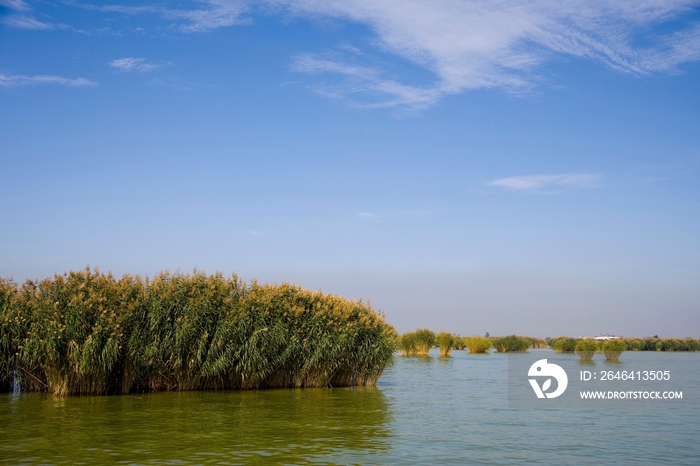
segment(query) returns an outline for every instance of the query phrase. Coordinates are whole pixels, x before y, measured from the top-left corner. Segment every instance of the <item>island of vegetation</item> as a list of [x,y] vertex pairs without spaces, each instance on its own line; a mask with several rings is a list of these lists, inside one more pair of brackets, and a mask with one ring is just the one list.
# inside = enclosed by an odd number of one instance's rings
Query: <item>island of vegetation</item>
[[452,350],[462,350],[467,349],[469,353],[486,354],[492,348],[501,353],[516,352],[525,352],[532,348],[551,348],[560,353],[575,352],[584,361],[591,361],[596,352],[603,353],[607,361],[617,361],[624,351],[700,351],[700,341],[691,337],[682,339],[650,337],[644,338],[617,338],[606,340],[598,340],[591,338],[573,338],[564,336],[544,339],[536,337],[512,335],[504,336],[462,336],[445,332],[436,334],[428,329],[420,329],[413,332],[404,333],[398,337],[398,348],[402,356],[428,356],[431,348],[439,347],[441,357],[449,357]]
[[274,285],[245,284],[236,277],[226,278],[220,275],[160,273],[151,280],[126,275],[119,279],[90,268],[39,281],[28,281],[20,286],[7,279],[0,280],[0,391],[45,391],[58,395],[127,393],[137,391],[303,387],[374,385],[393,356],[396,342],[396,330],[367,304],[286,284]]

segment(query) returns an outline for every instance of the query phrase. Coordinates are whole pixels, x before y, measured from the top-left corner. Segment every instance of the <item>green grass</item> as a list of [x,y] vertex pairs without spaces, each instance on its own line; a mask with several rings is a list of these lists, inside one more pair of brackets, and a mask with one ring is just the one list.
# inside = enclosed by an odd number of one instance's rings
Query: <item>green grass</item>
[[396,340],[396,331],[367,304],[290,285],[245,285],[235,276],[227,279],[220,275],[162,273],[150,280],[127,275],[117,280],[111,275],[87,269],[36,282],[30,280],[20,287],[7,280],[0,281],[0,389],[6,391],[17,377],[23,391],[49,391],[57,395],[123,393],[146,390],[245,389],[263,388],[373,385],[392,358]]

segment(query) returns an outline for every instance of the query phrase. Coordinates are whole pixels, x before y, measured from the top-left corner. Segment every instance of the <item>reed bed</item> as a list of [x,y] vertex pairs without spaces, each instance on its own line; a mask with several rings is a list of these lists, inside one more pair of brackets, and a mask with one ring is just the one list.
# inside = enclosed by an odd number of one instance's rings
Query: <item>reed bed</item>
[[565,337],[559,337],[555,339],[554,344],[550,339],[550,345],[555,349],[557,353],[567,352],[571,352],[575,351],[575,348],[577,343],[577,339],[573,338]]
[[466,347],[470,353],[487,353],[491,347],[492,343],[491,339],[485,337],[479,336],[473,336],[464,338]]
[[[625,344],[625,351],[687,351],[692,352],[700,350],[700,340],[692,338],[665,338],[650,337],[646,338],[620,338],[606,341],[619,341]],[[559,352],[574,350],[578,342],[588,340],[592,341],[596,347],[594,351],[603,353],[606,340],[576,339],[562,336],[562,337],[553,338],[549,340],[549,346],[555,349]]]
[[591,361],[596,351],[597,347],[595,340],[589,339],[581,339],[576,342],[575,349],[576,354],[578,355],[581,361]]
[[24,324],[22,316],[15,313],[15,304],[17,297],[17,286],[10,280],[0,278],[0,392],[6,392],[11,391],[14,377],[13,373],[16,367],[17,355],[16,341],[18,341],[22,333],[22,328]]
[[667,351],[671,352],[678,351],[688,351],[692,352],[700,350],[700,341],[696,339],[690,338],[678,339],[680,338],[667,338],[663,339],[659,338],[625,338],[621,339],[625,344],[628,351]]
[[549,348],[549,344],[544,338],[525,336],[524,338],[528,339],[530,342],[530,347],[538,349],[543,348]]
[[9,391],[17,383],[22,391],[47,391],[57,395],[125,393],[146,390],[246,389],[267,388],[373,385],[392,358],[396,340],[396,331],[366,303],[306,290],[289,284],[276,285],[243,284],[235,275],[227,279],[220,275],[160,273],[151,280],[126,275],[117,280],[111,275],[88,269],[40,281],[28,281],[20,287],[8,280],[0,280],[0,390]]
[[429,350],[437,344],[436,336],[435,333],[428,329],[420,329],[413,332],[409,332],[401,335],[398,344],[403,356],[428,356]]
[[452,349],[457,342],[458,337],[448,332],[441,332],[436,335],[436,343],[440,350],[440,355],[444,357],[449,357]]
[[626,350],[626,346],[625,342],[618,340],[609,340],[604,343],[603,348],[603,352],[607,361],[617,361],[622,353]]
[[508,335],[510,336],[495,338],[493,339],[492,343],[498,352],[526,352],[530,347],[531,343],[529,339],[527,338],[515,335]]

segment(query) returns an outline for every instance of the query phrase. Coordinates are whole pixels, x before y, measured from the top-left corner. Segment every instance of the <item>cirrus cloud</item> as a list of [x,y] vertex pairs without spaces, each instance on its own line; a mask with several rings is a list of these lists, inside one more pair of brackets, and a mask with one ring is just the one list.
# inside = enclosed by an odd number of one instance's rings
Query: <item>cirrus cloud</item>
[[52,29],[55,27],[52,24],[40,22],[31,16],[17,15],[11,15],[0,19],[1,23],[9,27],[20,29],[37,30],[48,29]]
[[[498,88],[518,94],[531,88],[538,82],[541,65],[559,55],[578,57],[600,62],[623,73],[642,75],[659,71],[675,71],[678,65],[700,59],[700,27],[696,20],[682,29],[666,35],[650,32],[652,27],[667,21],[680,19],[698,6],[695,0],[648,0],[630,1],[608,0],[572,0],[565,2],[546,0],[526,2],[507,0],[497,2],[478,0],[306,0],[299,2],[276,1],[299,15],[310,14],[340,18],[369,26],[376,34],[376,45],[381,49],[421,66],[435,75],[434,83],[426,86],[410,86],[411,93],[405,98],[398,98],[394,86],[387,86],[388,79],[376,71],[373,75],[365,74],[349,86],[347,78],[355,76],[339,63],[327,67],[327,73],[339,75],[343,80],[334,89],[341,95],[357,94],[360,81],[367,92],[384,93],[383,103],[390,105],[426,106],[447,95],[482,88]],[[641,37],[650,45],[643,47],[634,45]]]
[[0,74],[0,86],[8,87],[29,85],[48,84],[54,84],[72,87],[84,87],[97,86],[96,82],[83,78],[68,78],[52,75],[36,75],[32,76],[22,75],[12,75]]
[[109,66],[118,70],[126,72],[149,72],[161,66],[160,64],[149,63],[143,58],[126,57],[124,58],[112,60],[109,64]]
[[0,0],[0,6],[18,11],[27,11],[31,9],[24,1],[20,0]]
[[551,175],[543,174],[520,176],[496,179],[486,184],[490,186],[502,187],[517,190],[534,190],[550,186],[590,187],[596,184],[600,178],[600,175],[587,173],[588,174],[563,174]]
[[428,83],[417,83],[409,73],[389,73],[384,59],[374,58],[346,39],[338,50],[339,56],[329,58],[320,50],[301,51],[293,59],[292,70],[316,75],[321,81],[310,86],[314,92],[332,98],[343,98],[361,106],[419,108],[429,107],[448,95],[479,89],[498,89],[515,94],[527,92],[547,79],[544,64],[562,57],[575,57],[604,65],[622,73],[638,76],[659,72],[675,73],[682,64],[700,60],[700,22],[697,18],[698,2],[693,0],[534,0],[526,2],[515,0],[199,0],[180,3],[176,9],[150,3],[137,6],[73,4],[88,9],[124,14],[154,14],[174,23],[171,27],[184,32],[205,32],[217,28],[250,23],[253,13],[311,18],[329,18],[366,26],[373,36],[363,39],[373,50],[391,55],[419,66],[432,76]]

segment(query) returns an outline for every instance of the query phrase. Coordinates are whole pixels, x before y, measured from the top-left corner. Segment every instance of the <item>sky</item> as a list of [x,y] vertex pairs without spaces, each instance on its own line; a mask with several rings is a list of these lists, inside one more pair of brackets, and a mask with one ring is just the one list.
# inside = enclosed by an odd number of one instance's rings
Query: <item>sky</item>
[[542,337],[617,334],[628,336],[700,337],[700,2],[682,0],[586,1],[351,0],[119,2],[0,0],[0,275],[20,283],[90,266],[115,275],[202,271],[273,283],[287,282],[372,303],[400,333],[424,327],[466,335],[519,333]]

